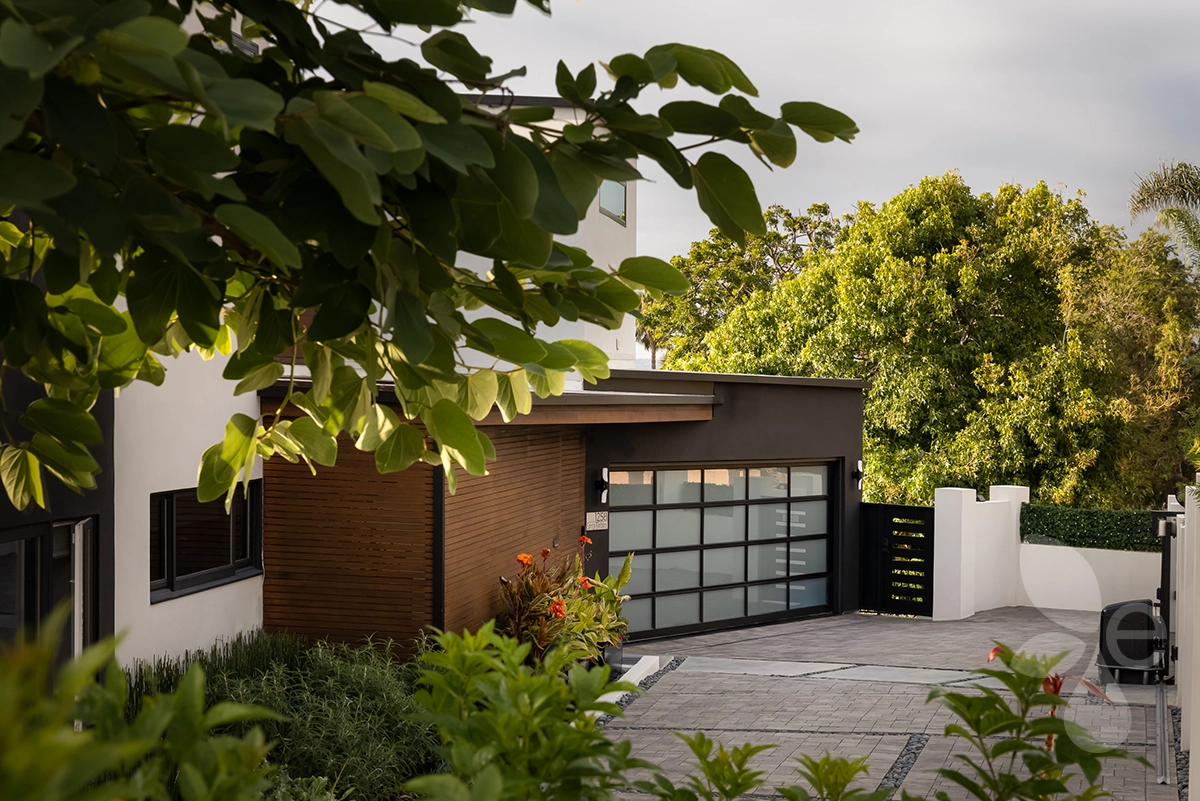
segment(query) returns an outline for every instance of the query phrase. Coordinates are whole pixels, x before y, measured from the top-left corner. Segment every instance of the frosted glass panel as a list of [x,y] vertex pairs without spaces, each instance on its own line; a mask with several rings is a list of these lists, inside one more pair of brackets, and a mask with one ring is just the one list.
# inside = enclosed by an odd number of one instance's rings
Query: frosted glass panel
[[800,575],[826,572],[827,558],[827,540],[823,539],[798,541],[790,544],[791,575]]
[[787,504],[761,504],[748,507],[749,511],[749,526],[748,535],[751,540],[771,539],[788,536],[788,519]]
[[770,584],[747,587],[747,605],[748,615],[758,615],[787,610],[787,584]]
[[827,520],[828,501],[811,501],[790,504],[790,527],[792,536],[808,536],[828,533]]
[[663,597],[655,599],[656,607],[656,629],[662,629],[678,626],[695,624],[699,622],[699,593]]
[[661,510],[657,512],[657,538],[656,547],[661,548],[695,545],[700,545],[700,531],[701,509],[678,509],[676,510]]
[[709,501],[743,500],[746,496],[746,470],[742,468],[735,469],[709,469],[704,471],[704,500]]
[[745,538],[745,532],[746,506],[734,506],[732,507],[709,507],[704,510],[704,540],[705,544],[729,542],[742,542]]
[[623,603],[621,609],[623,614],[629,622],[629,632],[639,632],[652,630],[652,600],[647,598],[627,601]]
[[657,502],[661,504],[698,503],[701,499],[701,490],[702,470],[682,470],[678,471],[657,471]]
[[654,496],[652,471],[611,471],[609,479],[609,500],[610,506],[620,506],[649,505],[653,503]]
[[[653,557],[649,555],[639,555],[634,557],[631,570],[631,578],[629,582],[623,589],[623,594],[640,594],[652,592]],[[625,557],[623,553],[620,557],[614,556],[609,558],[609,575],[617,575],[623,567]]]
[[748,546],[747,566],[747,581],[764,580],[774,578],[785,578],[788,574],[788,547],[786,543],[757,545]]
[[788,491],[788,468],[780,467],[767,467],[749,469],[749,499],[787,497]]
[[744,582],[745,566],[745,548],[740,547],[711,549],[704,552],[704,585],[709,586]]
[[650,550],[653,546],[653,511],[639,511],[637,512],[612,512],[609,517],[610,553]]
[[745,588],[738,587],[727,589],[707,591],[703,594],[703,612],[705,622],[741,617],[743,613]]
[[790,608],[795,609],[822,606],[827,604],[827,580],[823,577],[798,581],[792,581],[789,586]]
[[791,496],[798,497],[825,495],[828,491],[828,466],[793,466],[791,470]]
[[656,591],[690,588],[700,586],[700,555],[698,551],[688,551],[662,554],[657,555]]

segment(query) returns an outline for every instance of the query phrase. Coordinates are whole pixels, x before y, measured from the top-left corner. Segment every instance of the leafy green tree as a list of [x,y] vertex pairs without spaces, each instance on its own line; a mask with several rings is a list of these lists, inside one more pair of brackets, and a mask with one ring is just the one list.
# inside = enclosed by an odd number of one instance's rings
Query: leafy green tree
[[704,336],[722,322],[729,313],[755,292],[767,289],[803,269],[807,255],[816,250],[832,248],[842,223],[832,216],[828,204],[813,204],[804,215],[796,215],[778,205],[768,208],[764,214],[766,234],[748,236],[744,243],[735,241],[713,228],[708,239],[693,243],[689,255],[674,257],[670,263],[688,279],[691,287],[686,293],[643,298],[638,326],[639,341],[651,351],[653,366],[657,366],[657,351],[670,352],[670,359],[678,360],[702,350]]
[[[4,415],[0,476],[15,507],[44,503],[43,469],[74,489],[93,487],[99,429],[88,411],[102,390],[165,380],[162,358],[194,350],[232,354],[224,374],[245,394],[291,378],[285,402],[304,410],[300,418],[234,416],[223,441],[204,453],[199,478],[200,499],[228,498],[257,455],[333,465],[339,432],[347,434],[388,473],[422,460],[445,466],[453,490],[455,464],[480,475],[495,451],[472,424],[497,405],[506,420],[529,410],[531,393],[560,393],[568,370],[590,381],[607,374],[605,354],[584,341],[541,341],[536,326],[577,319],[616,328],[645,293],[683,292],[687,282],[664,261],[642,256],[603,271],[583,252],[554,240],[575,232],[604,179],[638,180],[634,157],[657,161],[732,241],[767,232],[749,175],[721,152],[688,152],[720,141],[744,144],[762,161],[785,167],[796,157],[795,127],[820,142],[851,139],[858,130],[848,117],[814,102],[786,102],[776,117],[754,109],[755,86],[732,61],[714,51],[673,43],[609,60],[604,87],[594,64],[574,72],[558,63],[557,91],[580,110],[578,123],[561,126],[545,108],[483,107],[459,91],[505,98],[505,81],[526,71],[499,72],[456,28],[468,12],[511,14],[517,0],[351,0],[344,4],[370,17],[384,32],[422,41],[409,58],[387,60],[359,32],[285,0],[238,0],[217,4],[187,0],[11,0],[0,6],[0,240],[0,336],[4,354],[0,386],[17,370],[46,387],[46,397],[18,410],[21,431]],[[673,88],[680,80],[720,97],[718,104],[676,100],[644,114],[631,105],[647,87]],[[393,379],[403,412],[377,403],[379,381]],[[477,254],[492,265],[484,276],[460,264],[459,253]],[[294,381],[300,352],[312,378],[303,392]],[[491,314],[468,319],[463,312],[483,307]],[[548,0],[528,0],[547,13]]]
[[757,292],[706,337],[704,354],[679,360],[680,366],[719,371],[857,378],[870,381],[865,410],[866,498],[928,504],[937,486],[985,487],[994,483],[1028,483],[1037,501],[1135,507],[1156,504],[1184,478],[1194,427],[1196,295],[1183,266],[1170,255],[1165,236],[1149,234],[1132,243],[1091,221],[1080,199],[1062,199],[1040,183],[1028,190],[1006,185],[995,194],[976,195],[953,173],[923,181],[876,208],[864,202],[832,251],[818,252],[804,271],[769,292]]

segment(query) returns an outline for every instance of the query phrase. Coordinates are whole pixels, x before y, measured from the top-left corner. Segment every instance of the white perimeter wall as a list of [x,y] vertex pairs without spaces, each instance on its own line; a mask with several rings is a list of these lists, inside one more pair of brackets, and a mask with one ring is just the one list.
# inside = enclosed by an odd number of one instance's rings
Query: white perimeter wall
[[255,577],[151,605],[149,582],[149,499],[150,493],[196,487],[200,456],[210,446],[223,438],[227,420],[238,411],[257,418],[260,405],[256,393],[233,397],[234,383],[220,377],[226,360],[220,356],[207,363],[193,352],[174,360],[164,359],[167,379],[161,388],[139,382],[121,391],[114,404],[114,449],[115,629],[126,634],[117,654],[122,664],[159,655],[177,655],[188,649],[207,648],[217,641],[262,625],[262,577]]
[[934,619],[961,619],[987,609],[1016,606],[1099,612],[1105,605],[1127,600],[1154,599],[1160,583],[1161,554],[1021,543],[1019,525],[1021,504],[1029,501],[1028,487],[991,486],[989,501],[979,502],[973,489],[943,488],[935,490]]

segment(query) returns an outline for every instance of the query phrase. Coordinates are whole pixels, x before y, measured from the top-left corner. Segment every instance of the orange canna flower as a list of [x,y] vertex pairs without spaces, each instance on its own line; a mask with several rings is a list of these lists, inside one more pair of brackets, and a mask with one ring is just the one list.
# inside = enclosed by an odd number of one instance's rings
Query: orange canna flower
[[550,549],[545,549],[545,548],[541,550],[541,557],[544,561],[550,554]]
[[528,568],[532,565],[533,560],[531,555],[524,553],[522,553],[517,555],[517,560],[523,569]]
[[591,544],[593,543],[592,539],[585,535],[580,535],[580,541],[581,545],[586,544]]
[[550,609],[550,614],[557,618],[564,618],[566,613],[565,608],[565,604],[563,598],[557,597],[552,602]]
[[592,587],[591,583],[587,576],[580,576],[578,579],[579,582],[584,589],[591,589]]

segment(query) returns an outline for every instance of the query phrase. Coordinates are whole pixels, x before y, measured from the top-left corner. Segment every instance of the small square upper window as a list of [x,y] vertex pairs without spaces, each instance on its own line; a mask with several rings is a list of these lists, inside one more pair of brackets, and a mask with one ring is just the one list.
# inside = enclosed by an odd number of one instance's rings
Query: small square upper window
[[626,187],[625,183],[607,180],[602,181],[599,190],[599,203],[601,212],[624,226],[626,223]]

